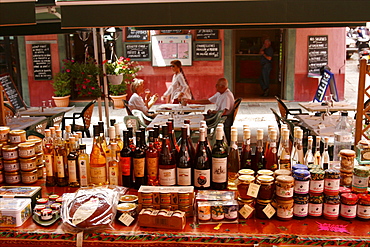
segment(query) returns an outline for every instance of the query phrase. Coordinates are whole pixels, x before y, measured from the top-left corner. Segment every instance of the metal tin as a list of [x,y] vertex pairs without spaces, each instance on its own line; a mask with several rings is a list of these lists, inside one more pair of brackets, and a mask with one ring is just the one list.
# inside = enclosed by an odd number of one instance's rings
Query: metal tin
[[43,149],[42,140],[36,139],[29,139],[25,141],[27,142],[25,143],[33,143],[34,145],[36,155],[38,153],[42,153],[43,151]]
[[3,145],[2,148],[2,154],[3,160],[13,160],[18,159],[18,146],[16,145]]
[[35,170],[31,171],[21,171],[22,183],[26,184],[30,184],[34,183],[38,181],[37,170],[36,168]]
[[153,204],[153,194],[150,192],[146,193],[142,192],[141,195],[141,200],[142,204]]
[[20,166],[18,160],[3,160],[4,171],[7,172],[16,172],[20,170]]
[[42,165],[43,163],[43,153],[36,153],[36,165]]
[[136,203],[137,205],[138,201],[138,197],[135,195],[123,195],[122,197],[121,195],[120,202],[123,203]]
[[21,176],[20,172],[16,171],[18,172],[5,172],[4,174],[5,178],[5,182],[8,184],[16,184],[21,182]]
[[33,158],[19,159],[20,165],[20,169],[23,171],[32,171],[37,168],[36,161],[36,157],[31,157]]
[[118,218],[123,214],[127,214],[135,218],[137,214],[137,204],[133,203],[121,203],[117,205],[117,218]]
[[8,134],[10,131],[10,127],[6,126],[0,126],[0,142],[7,142],[8,140]]
[[179,192],[178,195],[178,204],[181,205],[191,205],[191,198],[192,198],[190,193]]
[[34,157],[36,153],[35,150],[35,143],[25,142],[23,143],[18,144],[18,154],[20,158],[24,158],[25,159],[29,158]]
[[238,178],[237,190],[238,190],[239,197],[244,200],[249,199],[253,198],[247,194],[249,187],[249,185],[255,181],[255,177],[254,177],[250,175],[240,175]]
[[288,198],[293,197],[294,187],[294,178],[291,176],[287,176],[281,175],[277,177],[276,178],[276,196],[284,198]]
[[294,171],[295,170],[308,170],[308,167],[306,165],[302,164],[294,164],[292,167],[293,173]]
[[40,165],[38,165],[37,168],[37,173],[38,179],[42,179],[44,174],[43,170],[44,171],[43,167],[44,169],[44,165],[42,164]]
[[9,137],[9,143],[14,144],[18,144],[24,142],[26,142],[26,131],[24,130],[11,130],[8,135]]
[[160,195],[160,204],[163,205],[171,204],[171,193],[163,192],[161,192]]

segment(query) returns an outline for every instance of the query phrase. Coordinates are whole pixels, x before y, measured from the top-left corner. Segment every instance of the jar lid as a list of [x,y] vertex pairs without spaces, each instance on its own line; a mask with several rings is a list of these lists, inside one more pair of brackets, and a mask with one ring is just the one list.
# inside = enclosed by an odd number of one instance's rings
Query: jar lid
[[52,209],[48,208],[44,208],[46,209],[42,209],[41,212],[43,214],[48,213],[46,214],[51,214],[52,213]]
[[338,204],[340,203],[340,199],[339,195],[326,195],[325,193],[324,199],[325,203],[332,204]]
[[366,194],[362,193],[364,194],[359,194],[358,197],[360,202],[365,204],[369,204],[370,206],[370,194]]
[[307,166],[309,170],[314,169],[321,169],[321,166],[320,165],[316,165],[313,163],[309,164]]
[[254,170],[250,169],[242,169],[237,172],[241,175],[250,175],[254,176]]
[[42,204],[46,204],[48,201],[48,199],[46,198],[39,198],[41,199],[37,199],[37,203]]
[[28,142],[25,142],[18,144],[18,147],[21,148],[31,148],[35,146],[35,143]]
[[293,177],[297,180],[308,180],[310,177],[310,172],[308,170],[298,169],[293,171]]
[[123,195],[122,197],[121,195],[120,202],[126,203],[130,203],[137,202],[138,198],[136,195]]
[[6,126],[0,126],[0,131],[9,131],[10,129],[10,127]]
[[236,199],[241,203],[243,203],[250,204],[254,202],[254,199],[243,199],[239,197]]
[[262,183],[269,183],[274,181],[274,178],[272,176],[264,175],[260,175],[262,176],[258,176],[257,180]]
[[26,131],[24,130],[12,130],[8,133],[11,135],[19,135],[26,134]]
[[263,200],[257,199],[257,203],[260,204],[266,205],[272,202],[272,200]]
[[350,202],[354,204],[356,204],[358,200],[358,196],[356,194],[352,193],[344,193],[340,195],[341,199],[343,199],[348,202]]
[[332,179],[339,179],[340,177],[340,171],[333,169],[329,169],[325,170],[325,178]]
[[321,169],[313,169],[311,170],[310,171],[311,175],[311,179],[314,180],[323,180],[325,176],[325,171]]
[[364,166],[355,166],[354,169],[354,174],[360,177],[368,177],[370,174],[370,167]]
[[291,176],[283,175],[279,175],[281,176],[277,176],[276,179],[278,182],[288,183],[292,183],[294,182],[294,178]]
[[121,203],[117,205],[117,210],[123,212],[131,211],[132,210],[136,209],[137,205],[134,203]]
[[29,171],[21,171],[22,176],[23,174],[27,175],[28,174],[32,174],[37,173],[37,169]]
[[275,170],[274,173],[275,176],[284,175],[290,176],[291,175],[291,171],[287,169],[277,169],[279,170]]
[[273,171],[266,169],[260,169],[262,170],[258,170],[257,173],[259,175],[263,175],[272,176],[274,174]]
[[42,142],[42,140],[40,139],[27,139],[26,142],[30,143],[41,144]]
[[308,203],[309,198],[309,194],[294,194],[293,198],[295,203],[302,204],[304,204]]
[[58,196],[60,195],[53,194],[51,195],[49,195],[49,199],[51,200],[55,200],[60,197]]
[[20,163],[25,162],[34,162],[36,159],[36,157],[34,156],[30,158],[21,158],[19,159]]
[[255,177],[250,175],[242,175],[238,177],[239,180],[243,182],[247,182],[250,183],[254,181],[255,179]]
[[9,151],[14,151],[18,149],[18,145],[4,145],[2,148],[2,150]]
[[352,157],[356,156],[356,152],[354,150],[346,149],[342,149],[339,154],[340,154],[340,156]]
[[346,193],[350,193],[351,191],[351,189],[346,187],[341,186],[339,189],[339,194]]
[[37,211],[41,211],[41,210],[46,208],[46,205],[40,204],[36,205],[35,204],[34,210]]
[[308,167],[306,165],[302,164],[295,164],[292,166],[292,170],[308,170]]

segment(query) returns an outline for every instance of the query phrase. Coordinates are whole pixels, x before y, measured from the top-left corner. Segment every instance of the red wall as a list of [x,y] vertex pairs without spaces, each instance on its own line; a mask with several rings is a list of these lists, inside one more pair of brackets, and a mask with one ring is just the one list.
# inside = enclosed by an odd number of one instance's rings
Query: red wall
[[[345,42],[346,32],[345,28],[301,28],[296,30],[296,43],[295,66],[294,89],[294,101],[312,101],[316,92],[318,84],[318,79],[314,78],[310,78],[307,76],[308,72],[308,36],[315,35],[328,35],[328,65],[335,76],[337,88],[340,100],[344,99],[345,66],[346,59],[345,46],[346,48]],[[327,94],[329,91],[328,87]]]

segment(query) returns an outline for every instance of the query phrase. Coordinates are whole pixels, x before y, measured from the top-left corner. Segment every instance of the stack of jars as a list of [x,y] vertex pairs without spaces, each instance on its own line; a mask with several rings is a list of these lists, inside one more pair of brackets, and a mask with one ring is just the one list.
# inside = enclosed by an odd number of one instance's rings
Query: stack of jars
[[269,216],[265,214],[264,210],[272,201],[275,189],[275,185],[274,181],[273,172],[269,170],[259,170],[256,179],[256,183],[260,186],[259,189],[258,193],[255,207],[256,217],[262,219],[267,219],[271,216]]
[[325,169],[324,188],[324,203],[323,212],[324,218],[328,219],[329,220],[333,220],[338,219],[339,215],[340,199],[339,193],[340,183],[340,171],[333,169],[327,169],[326,171]]
[[324,182],[325,174],[324,170],[323,170],[319,168],[315,168],[315,169],[310,170],[311,180],[310,179],[309,190],[309,196],[308,211],[308,215],[311,217],[318,217],[322,216],[323,202],[324,196],[323,191],[324,193]]
[[294,180],[293,176],[287,175],[280,175],[276,177],[276,189],[275,193],[276,211],[277,218],[280,220],[291,220],[293,217],[293,211],[294,201],[293,197],[294,191]]
[[[250,169],[241,169],[243,170],[239,170],[238,175],[237,189],[239,194],[237,200],[239,205],[239,209],[241,209],[245,206],[254,209],[255,206],[255,202],[254,197],[248,195],[249,186],[255,182],[254,171]],[[254,210],[251,213],[245,217],[239,212],[239,218],[242,219],[249,219],[253,217]]]
[[341,160],[340,163],[340,175],[341,179],[340,181],[340,185],[346,187],[351,187],[353,174],[354,166],[354,161],[356,156],[356,152],[352,150],[346,149],[344,149],[340,151],[339,155]]
[[302,164],[296,164],[291,168],[293,168],[294,188],[294,201],[293,216],[298,219],[303,219],[307,217],[308,213],[309,190],[311,177],[309,170],[308,172],[308,167]]

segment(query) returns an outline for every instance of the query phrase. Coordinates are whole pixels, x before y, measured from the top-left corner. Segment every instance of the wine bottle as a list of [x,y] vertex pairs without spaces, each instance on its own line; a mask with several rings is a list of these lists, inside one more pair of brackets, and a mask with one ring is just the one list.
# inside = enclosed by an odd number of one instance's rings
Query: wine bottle
[[181,130],[181,144],[178,157],[177,160],[177,185],[188,186],[192,185],[192,160],[190,156],[190,149],[187,144],[187,134],[188,130],[187,126],[184,125]]
[[190,137],[191,133],[190,128],[190,124],[186,124],[186,122],[184,125],[187,129],[187,135],[186,144],[188,148],[191,161],[192,160],[194,160],[195,154],[195,149],[192,141]]
[[222,190],[227,188],[227,158],[228,154],[223,141],[223,131],[222,127],[217,127],[216,130],[216,142],[213,147],[212,150],[212,178],[211,176],[212,183],[211,185],[213,189],[218,190]]
[[176,139],[174,134],[173,125],[173,119],[170,118],[166,123],[168,127],[168,134],[171,150],[171,151],[177,161],[178,151],[179,153],[179,148],[176,142]]
[[63,141],[61,130],[57,130],[59,131],[55,131],[56,135],[55,140],[55,152],[54,161],[56,165],[57,179],[57,185],[61,187],[67,186],[68,182],[68,175],[67,158],[67,154],[66,152],[64,140]]
[[80,186],[83,187],[87,187],[90,183],[90,167],[89,156],[86,152],[86,144],[80,144],[80,151],[78,157],[78,167],[80,179]]
[[200,128],[199,131],[199,135],[200,135],[196,150],[194,169],[194,185],[195,189],[200,190],[210,189],[211,185],[211,176],[212,158],[210,153],[208,153],[207,148],[207,143],[205,138],[206,134],[206,130],[204,128]]
[[142,137],[142,131],[137,129],[136,134],[136,146],[135,150],[132,155],[133,159],[133,165],[134,183],[134,187],[135,189],[139,189],[141,185],[146,185],[145,156],[145,151],[144,146],[143,144],[145,140]]
[[54,164],[54,145],[53,140],[51,137],[51,133],[49,129],[45,129],[45,137],[43,140],[43,148],[44,158],[46,170],[46,186],[55,186],[56,184],[56,180]]
[[154,142],[153,144],[155,149],[156,149],[158,153],[158,157],[161,150],[161,143],[159,135],[159,126],[155,125],[153,129],[154,133],[153,131]]
[[159,153],[157,149],[155,147],[155,139],[154,141],[155,130],[149,130],[148,132],[149,138],[148,136],[149,143],[148,147],[146,151],[146,160],[147,178],[148,176],[147,184],[151,186],[154,186],[159,185],[158,174]]
[[285,129],[283,130],[282,139],[282,151],[279,160],[280,169],[286,169],[291,170],[291,154],[289,142],[289,130]]
[[322,161],[321,168],[325,170],[328,169],[329,169],[330,158],[328,150],[328,145],[329,139],[328,137],[324,137],[324,150],[322,154]]
[[103,149],[105,153],[107,152],[108,148],[107,142],[105,136],[104,122],[103,121],[99,121],[98,123],[99,129],[99,134],[100,138],[99,142],[100,142]]
[[257,173],[258,170],[263,169],[264,169],[265,165],[265,160],[263,146],[263,129],[257,129],[257,139],[255,155],[254,160],[252,160],[252,169]]
[[159,158],[159,184],[163,186],[171,186],[176,184],[176,162],[175,157],[172,151],[169,136],[168,130],[168,126],[163,124],[162,129],[162,135],[163,133],[162,142],[162,147],[161,152]]
[[108,180],[110,185],[118,185],[119,183],[119,162],[117,156],[118,150],[117,152],[118,147],[117,143],[112,142],[111,144],[110,142],[110,156],[111,156],[108,163]]
[[240,170],[240,157],[237,142],[237,130],[235,129],[231,129],[230,147],[230,151],[227,159],[228,169],[228,184],[227,188],[231,190],[237,190],[236,183],[238,175],[238,171]]
[[99,125],[94,125],[93,127],[94,137],[92,151],[90,157],[90,171],[91,183],[94,185],[103,185],[107,183],[106,157],[105,155],[106,153],[103,148],[102,141],[100,137],[100,129]]
[[316,136],[316,146],[314,156],[314,165],[317,166],[321,166],[321,155],[320,148],[321,142],[321,138],[320,136]]
[[135,146],[133,134],[133,127],[127,127],[128,133],[129,143],[129,147],[130,147],[132,152],[134,152],[135,148],[136,148]]
[[309,136],[308,139],[307,148],[306,153],[304,159],[304,164],[309,167],[311,167],[314,163],[314,157],[312,152],[313,144],[313,140],[312,136]]
[[241,169],[252,169],[252,149],[250,143],[250,129],[248,128],[244,128],[243,131],[243,141],[241,159]]
[[279,143],[278,147],[278,151],[277,155],[280,160],[280,158],[283,148],[283,143],[282,145],[283,139],[283,134],[285,129],[287,129],[287,126],[284,124],[282,124],[280,130]]
[[123,133],[123,147],[120,153],[120,159],[119,163],[121,171],[122,183],[122,185],[126,187],[131,188],[133,184],[132,173],[132,151],[130,146],[129,135],[130,130],[124,130]]
[[293,145],[294,149],[294,152],[292,151],[291,163],[292,165],[297,164],[304,164],[304,158],[302,141],[303,135],[303,131],[299,126],[296,130],[295,128],[295,140]]
[[68,183],[69,187],[79,187],[80,185],[79,180],[78,161],[78,154],[76,148],[76,144],[75,137],[71,137],[69,138],[70,148],[70,152],[67,157],[68,171]]
[[277,148],[277,132],[275,129],[271,129],[270,132],[270,139],[269,152],[268,150],[266,157],[265,155],[266,163],[266,169],[268,169],[274,171],[277,169],[278,169],[278,165]]

